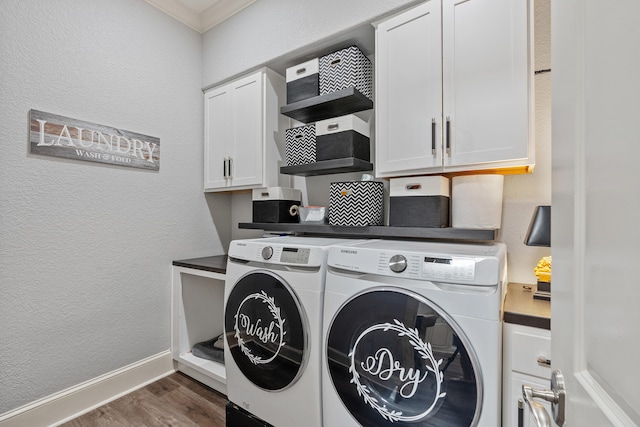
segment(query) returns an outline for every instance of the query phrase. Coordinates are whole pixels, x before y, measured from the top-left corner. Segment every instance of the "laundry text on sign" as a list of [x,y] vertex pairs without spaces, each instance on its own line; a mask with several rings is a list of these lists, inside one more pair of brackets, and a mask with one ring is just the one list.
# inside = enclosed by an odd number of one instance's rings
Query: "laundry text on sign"
[[159,170],[160,150],[160,142],[158,138],[107,126],[92,123],[35,110],[30,110],[30,153],[50,156],[104,163],[155,170]]

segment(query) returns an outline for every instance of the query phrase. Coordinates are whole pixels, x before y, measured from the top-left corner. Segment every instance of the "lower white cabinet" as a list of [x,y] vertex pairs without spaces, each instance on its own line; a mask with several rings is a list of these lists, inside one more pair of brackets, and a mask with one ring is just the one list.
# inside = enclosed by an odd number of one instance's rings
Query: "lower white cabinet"
[[[519,427],[518,420],[519,406],[523,411],[523,420],[522,427],[536,427],[536,423],[522,396],[522,386],[526,384],[538,389],[550,389],[551,366],[543,361],[550,361],[551,337],[549,330],[514,324],[505,323],[503,330],[503,394],[502,423],[503,427]],[[540,401],[549,413],[551,413],[550,403]]]
[[171,343],[172,355],[176,365],[176,369],[226,395],[226,372],[224,364],[194,356],[191,351],[194,344],[211,339],[223,333],[224,327],[224,296],[225,274],[190,268],[172,266],[172,324]]

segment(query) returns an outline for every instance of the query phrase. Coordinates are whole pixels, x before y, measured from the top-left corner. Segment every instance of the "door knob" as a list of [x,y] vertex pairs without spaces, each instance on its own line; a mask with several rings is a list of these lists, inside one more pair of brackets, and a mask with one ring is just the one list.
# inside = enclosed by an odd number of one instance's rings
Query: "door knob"
[[561,371],[554,369],[551,379],[551,390],[537,390],[528,385],[522,385],[522,391],[524,400],[528,405],[537,423],[538,427],[548,427],[552,426],[550,417],[545,408],[538,402],[533,399],[537,398],[551,403],[554,420],[557,425],[561,427],[565,424],[565,403],[566,399],[565,384]]

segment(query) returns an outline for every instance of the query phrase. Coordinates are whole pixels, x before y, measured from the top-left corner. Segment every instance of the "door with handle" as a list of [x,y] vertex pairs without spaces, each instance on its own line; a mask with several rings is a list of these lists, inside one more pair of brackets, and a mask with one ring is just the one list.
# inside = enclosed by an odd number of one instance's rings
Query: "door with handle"
[[639,135],[640,97],[640,58],[634,45],[640,37],[637,18],[640,14],[640,2],[633,0],[606,2],[598,0],[565,0],[551,2],[552,30],[552,127],[553,147],[552,232],[551,241],[553,259],[551,335],[552,369],[561,369],[564,375],[566,418],[566,426],[640,426],[640,394],[637,390],[637,381],[640,376],[638,327],[640,319],[637,265],[640,254],[638,216],[640,201]]
[[[551,417],[556,425],[563,426],[565,421],[565,415],[566,395],[564,381],[561,371],[557,370],[552,373],[551,382],[551,388],[547,390],[536,389],[528,385],[523,385],[522,389],[523,399],[530,409],[534,419],[539,427],[548,427],[552,426]],[[535,399],[539,399],[551,403],[552,418],[549,414],[543,405]],[[519,418],[518,416],[519,427],[522,427],[522,408],[519,407]]]

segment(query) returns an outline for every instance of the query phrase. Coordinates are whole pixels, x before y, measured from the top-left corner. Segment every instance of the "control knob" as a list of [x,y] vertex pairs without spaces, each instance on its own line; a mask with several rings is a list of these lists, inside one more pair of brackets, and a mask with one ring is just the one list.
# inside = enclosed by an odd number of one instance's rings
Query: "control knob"
[[261,253],[262,257],[264,260],[268,260],[272,257],[273,253],[273,248],[269,246],[267,246],[263,248]]
[[407,266],[407,262],[406,258],[402,255],[395,255],[390,258],[389,262],[389,266],[390,270],[396,273],[400,273],[404,271],[405,270]]

